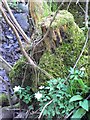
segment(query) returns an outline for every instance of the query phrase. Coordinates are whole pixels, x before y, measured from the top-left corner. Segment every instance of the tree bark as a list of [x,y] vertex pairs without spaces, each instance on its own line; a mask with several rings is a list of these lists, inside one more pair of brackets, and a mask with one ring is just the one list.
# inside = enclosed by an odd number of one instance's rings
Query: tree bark
[[28,4],[29,12],[30,16],[32,17],[36,26],[38,25],[38,23],[42,17],[43,15],[43,0],[38,0],[40,1],[34,0],[28,0]]

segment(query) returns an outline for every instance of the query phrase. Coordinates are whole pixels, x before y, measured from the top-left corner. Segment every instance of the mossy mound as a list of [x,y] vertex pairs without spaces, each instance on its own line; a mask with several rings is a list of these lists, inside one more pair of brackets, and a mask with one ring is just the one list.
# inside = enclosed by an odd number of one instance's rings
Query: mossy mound
[[31,79],[32,71],[33,71],[31,67],[29,67],[31,66],[25,63],[27,62],[25,57],[22,56],[16,63],[13,67],[13,68],[9,74],[9,77],[11,81],[12,85],[12,87],[17,86],[22,84],[23,78],[25,82],[24,81],[24,86],[31,85],[32,83]]
[[[24,64],[25,62],[25,58],[23,57],[20,58],[22,59],[19,59],[13,67],[13,68],[9,74],[10,79],[12,84],[15,83],[15,85],[19,85],[20,84],[22,79],[23,79],[23,76],[25,68]],[[23,70],[23,68],[24,68],[24,69]],[[16,81],[15,82],[15,80],[16,80]]]
[[[49,73],[56,78],[59,77],[63,78],[67,77],[67,76],[69,72],[67,71],[71,68],[69,67],[73,67],[81,52],[85,42],[85,38],[84,33],[78,26],[74,21],[74,19],[73,15],[69,12],[65,10],[61,10],[57,15],[54,22],[52,23],[51,28],[57,29],[55,28],[59,29],[63,27],[64,29],[63,34],[61,34],[62,40],[62,45],[59,45],[59,47],[55,49],[55,53],[53,55],[50,51],[46,51],[42,56],[40,60],[39,66],[45,70]],[[77,66],[78,67],[79,67],[85,63],[86,63],[88,59],[87,52],[88,52],[87,49],[86,49]],[[43,81],[48,79],[45,76],[41,75],[40,75],[40,80]],[[44,20],[45,23],[43,23],[47,26],[49,26],[50,21],[46,21]],[[66,37],[63,37],[63,35],[66,35]]]
[[5,106],[9,105],[8,99],[6,94],[4,93],[0,93],[0,106]]
[[[60,10],[56,16],[51,26],[51,28],[57,28],[61,26],[66,25],[71,23],[71,25],[74,20],[74,18],[72,14],[66,10]],[[55,14],[54,11],[51,15],[42,19],[41,24],[43,22],[45,26],[49,27],[51,21],[53,17],[54,13]]]

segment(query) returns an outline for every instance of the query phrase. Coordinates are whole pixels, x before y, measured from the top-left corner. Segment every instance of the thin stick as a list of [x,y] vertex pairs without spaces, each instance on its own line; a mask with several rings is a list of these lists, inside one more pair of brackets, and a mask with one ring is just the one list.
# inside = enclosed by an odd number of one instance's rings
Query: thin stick
[[0,58],[11,70],[12,68],[12,66],[3,59],[1,55],[0,54]]
[[7,73],[11,71],[12,67],[7,61],[3,59],[1,55],[0,56],[0,64],[3,69],[5,69],[5,70]]
[[72,0],[70,0],[69,5],[68,3],[67,10],[68,10],[71,4]]
[[79,2],[79,0],[77,0],[76,3],[77,5]]
[[84,9],[80,4],[79,2],[78,5],[82,10],[84,13],[85,14],[86,13]]
[[38,118],[39,119],[40,119],[46,107],[54,101],[52,100],[48,102],[43,108]]
[[27,69],[27,66],[26,66],[23,78],[22,82],[21,87],[23,87],[25,80],[26,73]]
[[77,65],[77,64],[79,61],[86,47],[88,40],[88,6],[89,0],[86,0],[86,7],[85,20],[85,25],[87,29],[87,34],[85,43],[79,56],[73,68],[75,69]]

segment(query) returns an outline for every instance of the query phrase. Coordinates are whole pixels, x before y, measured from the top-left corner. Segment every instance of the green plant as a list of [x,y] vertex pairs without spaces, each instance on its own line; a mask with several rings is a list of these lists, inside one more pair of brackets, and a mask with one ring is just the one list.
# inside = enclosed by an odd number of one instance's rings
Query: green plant
[[32,92],[30,87],[28,86],[25,88],[23,88],[19,86],[15,86],[14,91],[17,96],[24,102],[27,104],[30,104],[32,100],[33,96]]
[[[68,92],[68,85],[64,85],[64,83],[63,85],[64,79],[59,78],[57,79],[53,79],[48,82],[48,86],[41,90],[40,89],[40,93],[42,93],[42,98],[38,101],[40,101],[41,111],[42,109],[45,105],[46,104],[51,100],[53,100],[51,104],[44,110],[43,115],[48,116],[46,117],[51,118],[55,116],[55,115],[59,116],[63,116],[66,112],[66,108],[67,108],[69,104],[69,100],[71,96]],[[71,110],[73,107],[73,105],[70,106],[72,106]],[[68,110],[70,110],[69,108]]]
[[[76,70],[78,69],[74,70],[73,68],[70,68],[69,73],[70,71],[70,75],[69,79],[71,80],[68,81],[70,86],[70,93],[72,96],[78,93],[79,91],[79,94],[83,96],[84,95],[85,97],[85,94],[89,91],[89,87],[86,85],[85,80],[85,79],[87,75],[85,72],[85,68],[81,68],[81,70]],[[76,87],[76,88],[75,89],[75,87]]]
[[54,11],[57,10],[57,1],[56,4],[54,0],[49,0],[49,2],[45,2],[44,0],[43,5],[44,10],[43,15],[45,17],[49,15]]
[[[73,119],[78,118],[79,119],[83,117],[86,113],[87,111],[88,113],[90,108],[89,107],[89,103],[90,101],[86,99],[83,99],[82,96],[78,95],[75,95],[77,96],[73,96],[70,100],[70,104],[71,102],[75,102],[78,101],[79,105],[78,103],[78,109],[76,109],[71,118],[71,119],[75,118]],[[82,100],[82,101],[81,102],[81,100]]]
[[[15,85],[14,91],[22,101],[29,105],[29,109],[32,109],[32,107],[31,103],[34,102],[31,100],[36,98],[38,100],[41,112],[45,105],[47,105],[44,110],[43,113],[43,117],[44,115],[46,119],[53,119],[53,117],[57,116],[57,118],[61,118],[62,119],[70,115],[71,119],[76,118],[74,119],[79,118],[79,119],[82,118],[86,113],[89,117],[89,114],[87,114],[89,112],[90,108],[90,102],[87,98],[87,93],[89,93],[90,89],[86,84],[84,81],[84,80],[86,76],[84,71],[86,70],[83,68],[82,68],[79,70],[71,68],[70,67],[69,73],[70,71],[70,77],[69,75],[68,81],[65,82],[65,79],[59,78],[55,79],[51,79],[49,82],[48,80],[46,86],[43,86],[39,87],[39,91],[37,93],[33,94],[30,87],[28,86],[25,88],[21,88],[20,86],[16,87]],[[50,104],[47,103],[51,102],[50,103]]]
[[51,4],[49,5],[48,6],[47,2],[43,2],[43,9],[44,7],[43,17],[45,17],[51,14],[52,10],[51,12]]
[[72,68],[70,68],[69,73],[70,71],[70,76],[67,82],[64,81],[66,80],[61,78],[53,79],[47,82],[47,86],[42,89],[40,89],[40,94],[41,92],[42,96],[38,101],[40,102],[39,106],[40,104],[40,109],[42,112],[43,107],[52,100],[52,101],[45,109],[43,113],[43,116],[47,117],[45,118],[50,118],[52,119],[55,115],[60,118],[62,118],[69,115],[72,111],[74,111],[76,112],[73,112],[73,116],[70,118],[81,118],[85,115],[88,110],[89,112],[89,105],[88,103],[89,101],[85,99],[86,95],[86,93],[88,93],[90,89],[84,82],[83,80],[85,77],[85,73],[82,69],[80,70],[75,70]]
[[17,7],[17,0],[13,0],[13,2],[11,2],[8,0],[8,3],[10,7],[15,8]]

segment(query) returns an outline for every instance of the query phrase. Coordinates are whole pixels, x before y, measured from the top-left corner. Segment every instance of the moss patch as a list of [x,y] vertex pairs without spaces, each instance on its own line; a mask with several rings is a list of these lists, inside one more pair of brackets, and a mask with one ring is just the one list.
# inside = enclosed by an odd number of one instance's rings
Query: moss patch
[[[45,70],[49,73],[56,78],[59,77],[63,78],[67,77],[68,73],[68,69],[69,71],[70,67],[73,67],[81,52],[85,41],[85,37],[83,32],[74,21],[73,15],[67,11],[65,10],[61,10],[63,11],[59,11],[59,12],[56,17],[56,18],[51,27],[52,28],[58,28],[62,27],[66,28],[64,30],[65,35],[66,33],[66,38],[63,38],[63,34],[62,36],[63,42],[62,40],[62,45],[59,45],[58,49],[57,47],[56,49],[54,54],[53,55],[50,51],[46,51],[43,55],[40,60],[39,66]],[[78,67],[79,67],[85,63],[88,59],[87,54],[87,49],[86,49],[77,66]],[[40,75],[40,79],[41,81],[46,80],[48,79],[43,75]],[[46,20],[46,25],[48,26],[47,22]]]
[[[56,17],[51,26],[52,28],[56,28],[61,26],[64,25],[71,23],[75,20],[74,19],[73,15],[69,12],[65,10],[60,10],[62,11],[59,11]],[[49,27],[51,20],[53,17],[54,13],[55,14],[54,11],[51,15],[45,18],[43,18],[44,25],[48,27]],[[41,22],[42,22],[42,21],[41,20]]]
[[4,106],[9,105],[8,99],[6,94],[4,93],[0,93],[0,106]]
[[9,77],[11,81],[13,87],[16,86],[21,85],[24,78],[25,83],[24,81],[24,86],[31,85],[32,83],[31,79],[32,71],[33,71],[31,67],[29,67],[31,66],[25,63],[27,62],[26,59],[22,56],[16,63],[13,67],[13,68],[9,74]]

